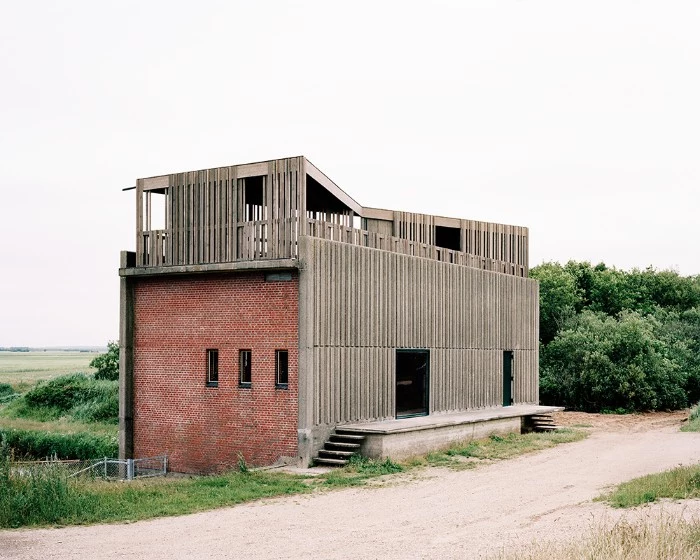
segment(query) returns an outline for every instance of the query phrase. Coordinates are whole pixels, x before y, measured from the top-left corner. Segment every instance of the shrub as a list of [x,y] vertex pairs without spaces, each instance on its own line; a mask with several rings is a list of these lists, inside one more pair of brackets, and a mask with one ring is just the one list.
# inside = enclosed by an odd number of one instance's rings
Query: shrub
[[540,281],[540,369],[542,402],[590,411],[623,411],[682,408],[700,399],[700,276],[684,277],[673,271],[640,270],[624,271],[598,264],[571,261],[564,265],[545,263],[531,269],[531,277]]
[[615,318],[585,310],[571,326],[558,334],[553,341],[542,348],[541,379],[541,399],[543,403],[561,404],[568,407],[587,411],[614,410],[622,409],[628,411],[684,408],[688,403],[686,388],[687,376],[664,341],[657,335],[661,325],[651,316],[643,317],[635,312],[626,312]]
[[46,382],[39,383],[24,396],[22,405],[15,408],[17,415],[42,419],[54,419],[64,415],[68,415],[80,420],[91,421],[116,422],[118,418],[118,381],[97,380],[85,374],[78,373],[59,377]]
[[89,366],[95,368],[98,370],[94,375],[95,379],[102,380],[118,380],[119,376],[119,345],[115,342],[108,342],[108,349],[107,353],[99,355],[90,362]]
[[0,404],[4,404],[13,400],[18,396],[11,385],[6,383],[0,383]]

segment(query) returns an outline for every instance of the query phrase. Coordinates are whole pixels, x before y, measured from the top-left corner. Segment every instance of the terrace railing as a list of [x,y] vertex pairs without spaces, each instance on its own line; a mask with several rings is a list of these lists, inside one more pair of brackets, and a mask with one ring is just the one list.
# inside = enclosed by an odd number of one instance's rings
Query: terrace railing
[[[143,254],[137,256],[137,265],[149,267],[274,259],[296,258],[298,254],[297,244],[300,233],[297,219],[240,222],[233,227],[199,228],[183,228],[174,231],[162,230],[152,230],[143,233]],[[524,277],[528,275],[527,267],[520,265],[418,242],[318,220],[307,220],[307,235],[318,238],[440,261],[475,268]]]

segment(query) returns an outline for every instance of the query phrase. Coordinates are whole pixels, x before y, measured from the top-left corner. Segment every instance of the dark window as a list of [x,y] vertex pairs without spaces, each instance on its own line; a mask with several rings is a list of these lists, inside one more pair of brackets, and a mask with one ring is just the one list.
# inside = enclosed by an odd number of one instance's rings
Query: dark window
[[287,387],[288,383],[288,350],[276,350],[276,358],[275,362],[276,374],[276,386],[281,387]]
[[459,228],[436,226],[435,229],[435,245],[437,246],[456,251],[460,251],[461,239],[461,232]]
[[251,366],[252,350],[240,350],[239,355],[239,373],[240,375],[239,382],[241,386],[250,386],[252,381],[251,372]]
[[246,220],[249,221],[265,220],[264,198],[265,180],[265,176],[256,176],[254,177],[248,177],[244,179],[244,188],[245,204]]
[[218,386],[218,349],[207,349],[206,353],[207,357],[207,386]]

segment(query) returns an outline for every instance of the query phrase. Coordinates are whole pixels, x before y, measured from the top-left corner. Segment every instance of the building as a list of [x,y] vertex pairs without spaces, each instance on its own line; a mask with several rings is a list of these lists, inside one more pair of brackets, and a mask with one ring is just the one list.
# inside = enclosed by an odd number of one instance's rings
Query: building
[[528,230],[522,227],[363,207],[303,156],[139,179],[136,185],[136,250],[121,255],[120,455],[126,457],[168,454],[172,471],[214,472],[235,466],[241,457],[252,466],[286,462],[309,464],[337,426],[365,433],[364,453],[378,456],[407,454],[483,432],[519,430],[521,419],[542,410],[538,403],[538,285],[528,277]]

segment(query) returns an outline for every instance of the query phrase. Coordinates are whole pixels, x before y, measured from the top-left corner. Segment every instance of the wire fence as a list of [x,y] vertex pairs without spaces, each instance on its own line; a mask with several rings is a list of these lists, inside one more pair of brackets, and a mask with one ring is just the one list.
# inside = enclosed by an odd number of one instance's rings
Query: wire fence
[[68,477],[99,478],[107,480],[130,480],[167,475],[167,455],[153,457],[133,459],[119,459],[106,457],[93,460],[65,460],[49,459],[41,461],[16,461],[12,463],[12,468],[15,473],[21,475],[25,474],[29,475],[37,470],[48,469],[59,470]]

